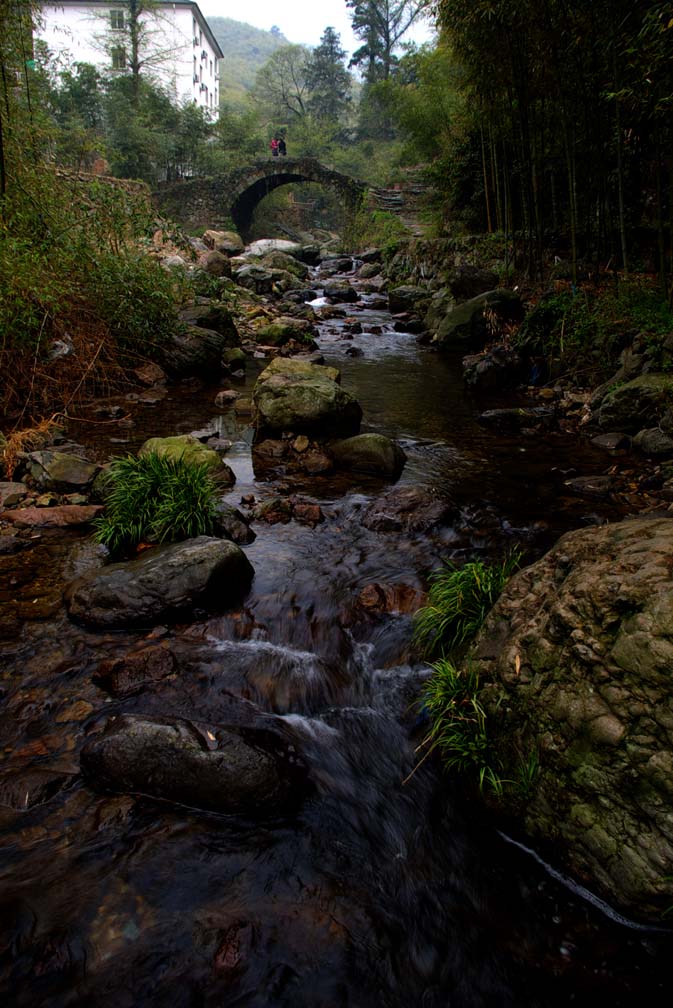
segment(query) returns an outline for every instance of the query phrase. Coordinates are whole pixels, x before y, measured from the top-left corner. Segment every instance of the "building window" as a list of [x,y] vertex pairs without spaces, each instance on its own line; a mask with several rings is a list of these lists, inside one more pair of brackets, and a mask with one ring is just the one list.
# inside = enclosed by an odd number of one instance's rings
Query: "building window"
[[124,30],[125,25],[124,22],[124,10],[111,10],[110,12],[111,30]]
[[117,70],[123,70],[127,68],[126,50],[122,47],[117,47],[112,49],[111,53],[112,63],[112,69]]

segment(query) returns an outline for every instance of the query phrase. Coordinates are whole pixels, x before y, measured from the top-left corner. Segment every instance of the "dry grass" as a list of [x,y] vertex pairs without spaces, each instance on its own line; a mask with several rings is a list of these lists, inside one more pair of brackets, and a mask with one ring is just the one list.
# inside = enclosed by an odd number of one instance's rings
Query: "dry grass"
[[49,418],[43,420],[35,426],[11,433],[2,447],[2,462],[6,478],[12,480],[21,454],[40,450],[50,443],[57,430],[61,427],[64,417],[59,414],[55,414]]

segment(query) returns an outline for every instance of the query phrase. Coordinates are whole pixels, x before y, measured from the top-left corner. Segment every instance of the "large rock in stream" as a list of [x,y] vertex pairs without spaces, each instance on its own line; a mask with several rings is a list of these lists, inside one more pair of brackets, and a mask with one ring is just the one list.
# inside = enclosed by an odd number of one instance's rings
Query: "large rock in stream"
[[259,430],[269,433],[288,431],[338,437],[347,437],[358,433],[362,416],[361,407],[351,394],[342,389],[339,383],[340,375],[338,370],[295,359],[276,358],[260,375],[255,386],[253,397],[256,408]]
[[603,400],[598,411],[598,425],[604,430],[631,433],[635,433],[645,428],[654,428],[673,405],[673,379],[670,374],[648,373],[639,376],[608,391]]
[[298,761],[291,747],[284,746],[268,732],[247,728],[245,740],[236,732],[218,725],[207,725],[182,719],[162,719],[123,715],[109,719],[103,734],[89,741],[81,753],[81,766],[86,777],[96,786],[108,791],[139,793],[177,803],[221,813],[261,816],[282,811],[296,803],[297,793]]
[[500,287],[477,296],[450,310],[436,326],[433,344],[441,348],[449,349],[470,346],[482,348],[489,334],[489,317],[498,324],[512,322],[516,323],[521,322],[524,316],[524,310],[520,297],[514,292]]
[[398,444],[385,436],[375,433],[364,433],[329,445],[329,451],[338,467],[349,470],[376,474],[396,479],[400,476],[406,462],[407,455]]
[[570,870],[632,913],[658,918],[673,901],[673,529],[671,518],[642,518],[565,534],[546,556],[511,579],[466,660],[480,678],[481,696],[495,724],[495,745],[504,762],[502,776],[519,780],[522,765],[539,759],[539,767],[523,809],[524,825],[532,836],[555,842]]
[[202,536],[172,545],[155,547],[134,560],[110,565],[86,574],[70,583],[65,593],[66,606],[72,619],[85,625],[106,628],[121,628],[151,625],[186,612],[199,603],[224,608],[247,593],[254,574],[253,568],[242,550],[233,542]]

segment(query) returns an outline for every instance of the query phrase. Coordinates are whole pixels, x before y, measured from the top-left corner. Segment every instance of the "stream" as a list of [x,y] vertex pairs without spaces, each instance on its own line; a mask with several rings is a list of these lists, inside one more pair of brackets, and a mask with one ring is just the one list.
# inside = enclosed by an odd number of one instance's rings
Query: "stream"
[[[142,631],[95,633],[68,622],[62,603],[63,584],[99,562],[99,551],[82,532],[44,531],[23,553],[0,559],[1,732],[0,797],[0,1001],[7,1008],[285,1006],[296,1008],[522,1008],[592,1005],[601,998],[614,1006],[669,1005],[671,933],[631,926],[563,877],[520,837],[499,832],[480,806],[428,759],[417,767],[425,717],[416,700],[429,668],[414,661],[410,648],[412,617],[429,572],[444,559],[496,558],[516,544],[533,561],[569,529],[623,516],[612,506],[570,496],[563,481],[605,469],[605,454],[561,434],[503,436],[478,424],[479,405],[465,395],[458,358],[433,354],[408,333],[395,331],[391,317],[371,294],[346,309],[365,331],[351,336],[341,318],[320,325],[319,349],[363,407],[363,429],[397,438],[409,458],[398,485],[434,489],[454,503],[456,519],[438,532],[408,533],[372,529],[364,520],[370,507],[391,486],[378,478],[350,474],[299,476],[259,468],[251,453],[250,417],[213,408],[215,390],[194,382],[172,387],[158,403],[121,400],[134,426],[80,424],[68,433],[102,459],[137,449],[146,438],[213,427],[233,444],[225,459],[238,479],[227,501],[293,494],[320,506],[324,520],[316,525],[252,523],[258,537],[245,550],[256,571],[252,587],[241,608],[222,614],[196,612],[192,622]],[[171,805],[143,796],[95,793],[79,774],[79,750],[101,718],[121,712],[187,717],[215,724],[226,717],[232,694],[284,719],[308,763],[314,788],[296,812],[260,821]],[[179,672],[130,697],[110,697],[91,677],[98,664],[149,643],[166,643],[179,658]],[[265,361],[254,360],[238,390],[248,396]],[[381,612],[367,604],[373,586],[390,602]]]

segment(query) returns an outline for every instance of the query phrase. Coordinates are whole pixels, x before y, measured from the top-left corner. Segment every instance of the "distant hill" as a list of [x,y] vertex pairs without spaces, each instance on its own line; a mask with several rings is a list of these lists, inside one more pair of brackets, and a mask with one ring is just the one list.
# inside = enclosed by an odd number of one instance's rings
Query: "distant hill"
[[231,106],[240,104],[254,84],[256,73],[279,47],[289,44],[288,40],[278,31],[272,32],[259,29],[247,24],[225,17],[208,17],[207,21],[225,56],[220,62],[220,94],[223,101]]

